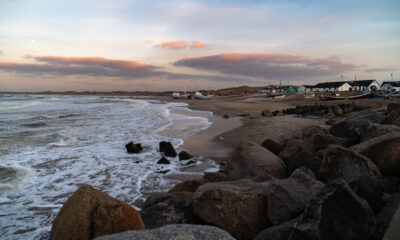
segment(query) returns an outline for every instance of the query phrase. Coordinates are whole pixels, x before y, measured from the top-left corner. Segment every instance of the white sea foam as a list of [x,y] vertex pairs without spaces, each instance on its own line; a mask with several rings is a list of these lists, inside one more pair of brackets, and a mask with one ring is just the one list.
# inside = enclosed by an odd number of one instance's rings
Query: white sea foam
[[0,110],[14,110],[22,108],[31,107],[35,106],[41,103],[40,101],[30,101],[28,102],[23,103],[19,104],[11,105],[6,105],[0,106]]

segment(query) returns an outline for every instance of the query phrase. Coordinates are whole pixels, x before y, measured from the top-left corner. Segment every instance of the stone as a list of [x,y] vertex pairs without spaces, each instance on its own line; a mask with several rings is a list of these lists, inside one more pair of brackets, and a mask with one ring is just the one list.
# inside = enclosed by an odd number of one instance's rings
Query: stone
[[373,234],[370,238],[370,240],[379,240],[383,239],[384,235],[388,228],[392,220],[394,215],[396,212],[396,210],[400,209],[400,193],[395,193],[397,194],[394,194],[387,200],[385,205],[376,217],[377,219],[375,230]]
[[351,149],[367,157],[373,161],[379,169],[382,175],[387,176],[393,176],[400,177],[400,133],[390,133],[388,134],[382,135],[359,144],[351,147]]
[[179,158],[180,162],[182,160],[188,160],[194,157],[185,151],[181,151],[179,154]]
[[306,138],[310,137],[314,135],[322,132],[326,132],[327,131],[323,128],[319,126],[306,126],[301,129],[301,134],[303,139]]
[[134,144],[133,142],[129,142],[129,143],[125,145],[126,149],[128,153],[134,153],[136,154],[141,152],[142,151],[142,147],[140,143],[138,144]]
[[377,167],[371,160],[364,156],[355,152],[355,151],[336,145],[330,145],[325,151],[320,170],[318,174],[318,179],[324,182],[328,182],[338,178],[342,178],[349,183],[352,181],[357,179],[362,176],[379,176],[380,173]]
[[284,162],[278,157],[274,154],[268,150],[255,143],[251,142],[241,142],[234,151],[231,156],[227,163],[227,173],[231,180],[235,180],[243,178],[255,178],[259,175],[263,175],[266,173],[276,178],[286,178],[286,166]]
[[264,230],[257,235],[254,239],[255,240],[288,240],[293,234],[296,229],[295,228],[295,227],[296,222],[297,224],[298,218],[296,218],[289,221],[279,225],[272,226]]
[[170,142],[163,141],[159,143],[159,148],[160,152],[162,152],[166,155],[164,156],[172,157],[176,157],[177,155],[177,153],[174,148],[171,142]]
[[166,193],[153,196],[145,202],[144,206],[140,213],[142,217],[144,223],[147,229],[158,228],[170,224],[200,224],[201,220],[193,214],[193,194],[188,192],[183,192],[181,193]]
[[89,185],[85,184],[72,194],[72,196],[66,201],[54,220],[51,231],[50,238],[59,240],[68,239],[75,239],[79,240],[90,239],[101,236],[125,231],[129,230],[144,229],[144,224],[138,212],[130,205],[112,197],[105,193],[96,189]]
[[260,145],[270,151],[276,155],[280,155],[279,154],[283,149],[281,145],[273,140],[269,139],[267,139]]
[[252,239],[261,231],[270,225],[267,215],[267,190],[269,186],[268,182],[257,183],[248,179],[242,179],[237,181],[208,183],[199,187],[195,193],[194,208],[195,214],[201,218],[206,223],[220,227],[228,232],[237,239]]
[[328,133],[318,133],[312,136],[312,141],[314,148],[313,150],[316,151],[322,150],[326,148],[327,148],[328,145],[333,144],[334,144],[342,146],[346,146],[350,145],[350,142],[345,138],[336,137]]
[[323,186],[313,197],[309,202],[306,208],[300,217],[296,225],[296,230],[294,236],[289,237],[289,240],[299,239],[324,240],[336,240],[340,239],[359,240],[364,240],[369,238],[374,231],[375,221],[375,217],[373,212],[366,201],[355,194],[343,179],[337,179]]
[[333,136],[344,138],[349,138],[349,145],[353,145],[377,136],[376,128],[371,121],[364,119],[349,119],[344,121],[343,121],[336,124],[331,127],[330,132]]
[[398,191],[398,189],[395,183],[389,179],[379,176],[361,176],[361,177],[353,181],[349,184],[353,191],[359,196],[366,200],[375,214],[378,214],[381,210],[385,203],[382,198],[385,193],[389,194],[393,194]]
[[229,115],[228,114],[224,114],[223,117],[225,119],[229,119]]
[[398,127],[400,127],[400,118],[396,119],[395,122],[394,120],[392,124]]
[[267,117],[273,117],[274,115],[270,110],[266,109],[262,111],[261,114],[262,116]]
[[301,213],[311,198],[324,184],[321,182],[316,180],[312,171],[306,168],[299,168],[294,171],[291,176],[287,179],[271,181],[267,194],[268,208],[268,217],[273,224],[277,225],[290,220]]
[[202,225],[180,224],[171,224],[155,229],[144,230],[134,231],[128,231],[121,233],[104,236],[96,239],[97,240],[159,240],[161,239],[166,240],[235,240],[230,234],[223,230],[219,228],[212,226]]
[[185,164],[188,165],[192,165],[198,163],[196,161],[192,160],[189,161]]
[[219,171],[215,172],[209,172],[204,174],[203,179],[208,182],[216,182],[225,181],[229,180],[229,176],[224,172]]
[[395,120],[400,119],[400,110],[398,111],[393,111],[384,117],[384,120],[382,122],[383,124],[392,125],[394,121],[397,121]]
[[400,235],[400,208],[398,208],[395,213],[389,226],[385,234],[383,239],[386,240],[398,240]]
[[322,160],[321,156],[320,158],[316,153],[310,153],[301,149],[293,156],[293,157],[286,161],[287,167],[287,172],[290,174],[297,169],[303,167],[310,169],[316,176],[319,172]]
[[301,147],[303,140],[299,139],[290,139],[286,144],[282,151],[280,152],[279,157],[285,162],[296,154]]
[[170,162],[167,158],[163,157],[156,163],[159,164],[170,164]]
[[349,118],[352,119],[365,119],[370,121],[373,123],[381,124],[382,122],[383,117],[383,113],[376,111],[364,111],[366,112],[361,112],[353,114],[354,115]]
[[387,114],[389,114],[395,111],[400,112],[400,104],[396,103],[389,103],[387,107],[386,115]]
[[203,178],[198,178],[200,179],[194,179],[185,181],[177,184],[172,188],[168,191],[169,193],[180,192],[195,192],[198,187],[204,184],[205,184],[205,182]]

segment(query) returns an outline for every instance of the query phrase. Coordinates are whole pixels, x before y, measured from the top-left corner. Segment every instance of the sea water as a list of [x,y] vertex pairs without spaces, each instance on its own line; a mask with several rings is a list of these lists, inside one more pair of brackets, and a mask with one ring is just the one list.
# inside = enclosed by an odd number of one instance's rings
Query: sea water
[[[185,103],[171,103],[155,100],[137,99],[125,97],[28,95],[4,95],[0,96],[0,235],[2,239],[48,239],[52,223],[65,200],[80,186],[86,183],[132,205],[139,199],[144,198],[144,193],[166,191],[176,182],[169,180],[168,175],[178,173],[185,163],[170,157],[171,165],[156,164],[162,155],[159,151],[159,141],[170,141],[178,149],[187,138],[208,127],[210,123],[207,117],[212,113],[189,110]],[[144,150],[139,154],[128,154],[124,145],[130,141],[142,144]],[[213,161],[199,158],[198,162]]]

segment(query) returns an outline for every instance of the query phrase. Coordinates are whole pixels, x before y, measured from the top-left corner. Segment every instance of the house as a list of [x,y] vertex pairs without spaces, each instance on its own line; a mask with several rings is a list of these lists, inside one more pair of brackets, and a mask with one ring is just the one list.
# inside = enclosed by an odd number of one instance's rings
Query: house
[[329,91],[334,92],[338,91],[340,92],[345,91],[349,91],[353,88],[352,87],[348,82],[326,82],[324,83],[319,83],[312,87],[312,90],[317,92],[320,91],[320,92],[325,91]]
[[301,93],[307,92],[311,92],[313,91],[313,87],[315,86],[312,85],[303,85],[301,86],[296,90]]
[[391,81],[392,82],[383,82],[382,85],[381,90],[389,92],[398,91],[400,91],[400,81],[395,82]]
[[360,80],[349,82],[348,83],[353,87],[352,91],[375,91],[380,90],[380,84],[374,79],[370,80]]

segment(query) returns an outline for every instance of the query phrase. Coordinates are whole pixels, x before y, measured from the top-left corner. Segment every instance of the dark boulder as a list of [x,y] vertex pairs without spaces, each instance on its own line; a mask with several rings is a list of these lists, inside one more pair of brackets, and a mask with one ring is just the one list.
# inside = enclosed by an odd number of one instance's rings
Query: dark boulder
[[174,148],[171,142],[170,142],[163,141],[159,143],[159,148],[160,152],[162,152],[166,155],[164,156],[172,157],[176,157],[177,155],[177,153]]
[[172,188],[168,191],[169,193],[180,192],[195,192],[198,187],[204,184],[205,184],[205,180],[202,178],[198,178],[200,179],[194,179],[185,181],[177,184]]
[[398,119],[400,119],[400,110],[398,111],[393,111],[387,115],[385,117],[383,121],[381,122],[384,124],[391,125]]
[[333,136],[344,138],[349,138],[349,145],[353,145],[377,136],[376,126],[373,125],[371,121],[364,119],[349,119],[336,124],[331,127],[330,132]]
[[310,137],[314,135],[322,132],[326,132],[327,131],[323,128],[319,126],[306,126],[301,129],[302,139]]
[[[319,190],[309,202],[307,206],[296,225],[296,236],[292,236],[288,239],[335,240],[341,239],[356,240],[364,240],[369,238],[374,231],[375,223],[375,217],[373,212],[366,201],[355,194],[350,188],[345,181],[341,179],[337,179],[327,184]],[[303,238],[296,238],[297,235]]]
[[362,176],[379,176],[380,173],[377,167],[371,160],[364,156],[355,152],[355,151],[336,145],[330,145],[325,151],[324,155],[318,175],[318,179],[324,182],[328,182],[335,179],[340,178],[345,179],[348,183],[352,181],[357,179]]
[[219,171],[215,172],[209,172],[204,174],[203,179],[208,182],[216,182],[225,181],[229,180],[229,176],[224,172]]
[[179,158],[180,162],[182,160],[187,160],[192,158],[194,157],[185,151],[181,151],[179,154]]
[[170,164],[170,162],[167,158],[163,157],[156,163],[159,164]]
[[129,143],[125,145],[126,149],[128,153],[135,153],[135,154],[139,153],[143,150],[141,145],[140,143],[136,144],[132,143],[134,142],[129,142]]
[[377,216],[377,221],[374,233],[373,234],[369,240],[379,240],[383,239],[384,235],[392,221],[393,217],[398,209],[400,209],[400,193],[396,193],[389,197],[385,205],[382,209]]
[[298,218],[296,218],[289,221],[279,225],[272,226],[264,230],[258,234],[254,240],[287,240],[292,236],[294,235],[295,231],[296,231],[295,226],[298,220]]
[[350,143],[348,139],[339,137],[336,137],[328,133],[319,133],[312,136],[312,142],[314,149],[312,150],[317,151],[322,150],[326,148],[328,145],[333,144],[339,145],[341,146],[345,146],[345,147],[350,145]]
[[296,154],[301,147],[303,140],[299,139],[290,139],[286,144],[283,150],[280,152],[279,157],[285,162]]
[[350,118],[351,119],[365,119],[370,121],[373,123],[381,124],[383,117],[383,113],[376,111],[364,111],[366,112],[361,112],[353,114]]
[[192,160],[189,161],[185,164],[188,165],[192,165],[198,163],[196,161]]
[[387,107],[386,114],[389,114],[395,111],[400,112],[400,104],[396,103],[389,103]]
[[273,140],[269,139],[267,139],[260,145],[270,151],[276,155],[280,155],[279,154],[283,149],[281,145]]
[[262,111],[261,114],[262,116],[267,117],[273,117],[274,115],[270,110],[266,109]]
[[320,169],[322,158],[320,157],[315,153],[310,153],[300,149],[294,156],[287,161],[286,160],[288,174],[289,173],[290,174],[298,168],[304,167],[309,169],[316,175],[317,175]]

